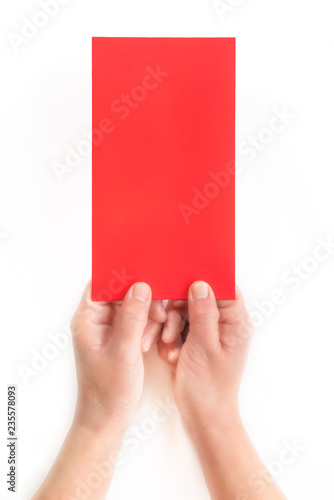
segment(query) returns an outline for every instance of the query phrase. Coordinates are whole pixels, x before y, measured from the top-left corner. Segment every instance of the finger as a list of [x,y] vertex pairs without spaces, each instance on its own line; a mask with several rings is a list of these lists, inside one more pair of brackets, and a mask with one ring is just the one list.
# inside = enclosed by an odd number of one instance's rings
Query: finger
[[238,321],[242,320],[246,322],[252,328],[252,322],[248,314],[242,294],[240,288],[236,287],[236,296],[235,300],[217,300],[217,305],[220,312],[220,323],[234,324]]
[[143,336],[141,344],[141,348],[142,352],[146,352],[150,350],[151,348],[161,337],[163,325],[160,323],[155,322],[149,319],[147,325],[144,330]]
[[159,357],[166,363],[169,364],[168,356],[167,355],[166,344],[160,339],[157,343],[157,349]]
[[91,294],[92,284],[90,280],[87,284],[82,295],[80,303],[78,308],[82,311],[82,310],[91,311],[91,319],[93,323],[100,324],[111,324],[112,314],[114,310],[113,303],[106,301],[92,301]]
[[[87,284],[84,290],[76,311],[71,321],[71,329],[74,341],[77,342],[87,347],[97,346],[102,345],[107,335],[115,313],[115,306],[113,306],[108,302],[96,302],[91,300],[91,279]],[[87,328],[87,324],[91,326],[91,328]]]
[[148,322],[146,326],[143,334],[142,343],[142,352],[146,352],[157,342],[160,337],[162,333],[163,324],[166,320],[167,317],[166,312],[161,300],[153,300],[149,312]]
[[233,307],[245,307],[244,302],[244,300],[241,291],[237,285],[235,288],[235,299],[219,300],[215,301],[217,302],[217,306],[221,309],[225,309]]
[[148,321],[149,308],[150,308],[152,295],[150,287],[146,283],[138,282],[131,286],[124,298],[116,316],[114,326],[112,337],[113,342],[118,341],[124,345],[129,345],[135,343],[140,348],[141,341],[143,333]]
[[149,318],[155,322],[162,323],[166,322],[167,316],[166,311],[163,305],[161,300],[153,300],[150,307],[149,314]]
[[167,320],[164,327],[162,338],[165,343],[171,343],[175,341],[179,337],[182,330],[185,322],[179,312],[173,309],[171,309],[166,311],[167,315]]
[[188,318],[188,314],[187,301],[181,301],[169,301],[166,308],[167,319],[164,326],[162,339],[166,343],[170,343],[175,342],[180,335],[185,325],[185,323]]
[[176,367],[176,364],[168,359],[167,351],[167,347],[165,343],[160,339],[157,344],[157,349],[159,357],[169,366],[175,371]]
[[189,319],[189,330],[187,340],[189,340],[208,353],[214,351],[220,347],[218,327],[219,313],[216,302],[214,293],[210,286],[205,281],[197,281],[190,286],[188,297]]
[[166,352],[168,360],[172,363],[177,363],[181,350],[182,346],[182,342],[181,335],[179,335],[176,340],[170,343],[166,344]]
[[226,347],[234,347],[243,345],[247,345],[248,341],[252,336],[254,328],[253,323],[247,311],[242,294],[239,288],[236,286],[236,299],[233,301],[216,301],[220,303],[219,307],[220,315],[220,339],[222,344]]
[[187,300],[179,299],[174,299],[170,301],[170,304],[177,308],[182,308],[187,307]]

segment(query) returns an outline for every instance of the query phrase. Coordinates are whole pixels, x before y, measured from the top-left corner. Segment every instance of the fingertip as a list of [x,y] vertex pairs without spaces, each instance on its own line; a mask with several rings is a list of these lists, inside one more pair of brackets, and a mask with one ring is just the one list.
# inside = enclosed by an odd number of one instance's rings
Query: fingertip
[[180,355],[181,349],[179,346],[170,348],[167,345],[167,353],[168,361],[173,364],[176,364]]
[[152,293],[150,286],[146,283],[142,282],[135,282],[130,288],[124,298],[123,302],[127,302],[132,299],[133,299],[146,303],[150,303],[151,299]]
[[164,325],[163,331],[162,334],[162,339],[165,344],[169,344],[175,341],[177,337],[180,334],[177,332],[172,332],[168,325]]
[[170,352],[169,347],[169,346],[165,344],[162,340],[158,340],[157,346],[158,354],[162,361],[167,364],[171,369],[172,367],[173,372],[176,372],[176,369],[180,353],[181,352],[174,349],[173,348]]
[[169,337],[170,337],[168,329],[169,328],[165,325],[163,329],[162,335],[162,339],[164,343],[168,343]]
[[208,283],[204,281],[194,281],[196,282],[192,283],[189,289],[189,292],[188,296],[189,300],[193,301],[195,300],[211,298],[215,298],[214,292]]

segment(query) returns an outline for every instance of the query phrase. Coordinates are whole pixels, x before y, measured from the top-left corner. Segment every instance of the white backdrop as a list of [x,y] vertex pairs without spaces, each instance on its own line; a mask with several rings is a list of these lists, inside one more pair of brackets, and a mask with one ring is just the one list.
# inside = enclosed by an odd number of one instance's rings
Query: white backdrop
[[[64,163],[68,148],[76,149],[91,126],[91,36],[237,36],[237,143],[239,167],[237,177],[237,279],[257,327],[242,387],[241,403],[245,424],[261,456],[290,500],[329,500],[333,498],[333,395],[334,373],[333,353],[334,245],[322,241],[334,240],[333,171],[333,48],[332,3],[328,1],[222,0],[215,5],[213,0],[138,0],[116,1],[58,0],[58,12],[40,16],[43,0],[17,0],[1,5],[1,84],[0,298],[2,347],[1,351],[0,498],[15,498],[6,491],[7,456],[6,441],[6,385],[18,385],[18,500],[29,499],[50,468],[71,422],[76,396],[76,383],[72,348],[65,330],[90,274],[91,246],[90,155],[82,156],[76,167],[59,178],[54,171],[55,162]],[[205,500],[209,498],[197,459],[183,431],[176,411],[166,410],[166,422],[155,424],[154,409],[172,397],[168,371],[153,352],[147,355],[146,387],[143,403],[123,450],[124,461],[117,468],[108,499]],[[290,464],[281,463],[281,452],[289,445],[299,448]],[[283,115],[279,132],[270,130],[276,115]],[[55,333],[64,332],[62,347],[55,347]],[[37,365],[37,370],[24,376],[22,370]]]

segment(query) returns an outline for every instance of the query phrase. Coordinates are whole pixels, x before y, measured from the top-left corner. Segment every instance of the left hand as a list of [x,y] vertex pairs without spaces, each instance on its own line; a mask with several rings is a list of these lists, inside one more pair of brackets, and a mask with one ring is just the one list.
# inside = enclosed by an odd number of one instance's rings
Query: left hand
[[78,385],[78,397],[75,420],[85,426],[92,428],[104,426],[116,421],[126,428],[129,424],[139,406],[142,394],[144,375],[142,352],[148,350],[161,334],[162,324],[166,319],[166,314],[161,301],[151,301],[151,289],[146,283],[136,283],[131,286],[122,302],[92,302],[91,297],[91,281],[85,288],[81,301],[71,322],[71,326],[76,362]]

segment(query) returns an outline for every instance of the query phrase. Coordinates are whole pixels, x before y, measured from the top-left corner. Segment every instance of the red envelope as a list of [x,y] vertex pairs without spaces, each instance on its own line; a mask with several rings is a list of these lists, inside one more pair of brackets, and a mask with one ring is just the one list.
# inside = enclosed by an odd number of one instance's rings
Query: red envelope
[[92,166],[92,299],[98,301],[123,299],[130,285],[142,280],[151,286],[153,299],[187,299],[189,285],[196,280],[205,280],[211,285],[218,299],[235,299],[235,38],[106,38],[98,37],[92,39],[92,101],[93,105],[92,136],[93,149]]

